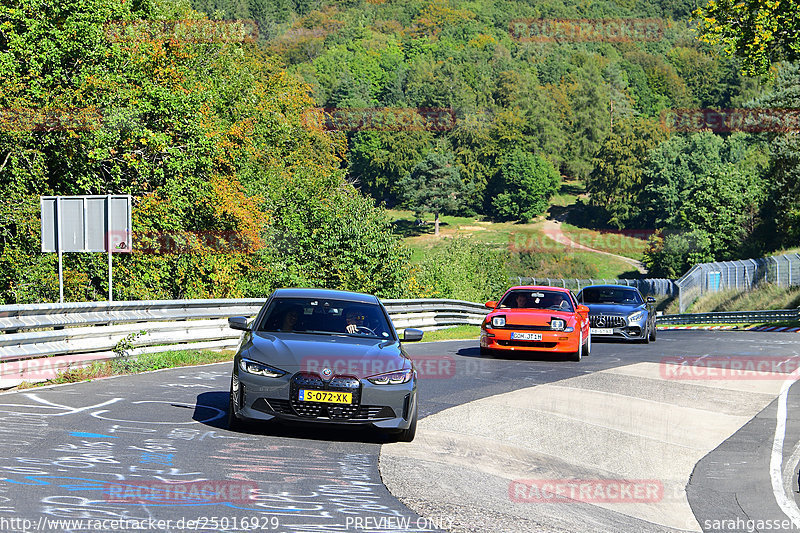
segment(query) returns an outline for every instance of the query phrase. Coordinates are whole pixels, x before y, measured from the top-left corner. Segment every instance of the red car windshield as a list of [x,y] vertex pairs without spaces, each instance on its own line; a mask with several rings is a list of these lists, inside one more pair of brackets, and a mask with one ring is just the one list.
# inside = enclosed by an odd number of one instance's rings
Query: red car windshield
[[498,307],[508,308],[531,309],[542,309],[574,312],[574,308],[568,294],[559,291],[537,290],[515,290],[507,293],[499,303]]

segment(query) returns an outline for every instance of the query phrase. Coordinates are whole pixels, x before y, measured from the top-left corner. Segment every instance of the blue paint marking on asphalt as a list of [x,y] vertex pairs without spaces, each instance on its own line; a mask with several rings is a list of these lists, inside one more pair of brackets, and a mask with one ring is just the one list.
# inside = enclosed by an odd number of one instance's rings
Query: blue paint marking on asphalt
[[82,438],[117,438],[119,437],[100,434],[95,433],[79,432],[70,432],[70,436]]

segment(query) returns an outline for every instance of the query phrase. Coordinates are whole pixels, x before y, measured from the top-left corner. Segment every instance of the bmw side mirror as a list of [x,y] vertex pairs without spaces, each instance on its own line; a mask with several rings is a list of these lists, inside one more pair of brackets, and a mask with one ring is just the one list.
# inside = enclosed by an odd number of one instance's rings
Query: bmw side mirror
[[249,331],[250,329],[248,325],[247,317],[241,316],[234,317],[229,317],[228,322],[229,327],[236,330]]
[[403,335],[403,342],[412,342],[421,341],[423,337],[424,333],[422,330],[413,328],[405,328]]

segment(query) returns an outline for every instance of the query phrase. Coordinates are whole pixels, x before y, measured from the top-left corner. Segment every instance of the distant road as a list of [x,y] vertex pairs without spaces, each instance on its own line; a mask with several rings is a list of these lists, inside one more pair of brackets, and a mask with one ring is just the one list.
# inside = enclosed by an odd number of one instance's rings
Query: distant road
[[566,246],[586,251],[605,255],[613,257],[623,261],[629,264],[638,270],[642,274],[647,274],[647,270],[642,262],[623,256],[604,251],[591,248],[573,241],[561,230],[561,222],[552,220],[545,220],[543,223],[543,229],[548,238]]

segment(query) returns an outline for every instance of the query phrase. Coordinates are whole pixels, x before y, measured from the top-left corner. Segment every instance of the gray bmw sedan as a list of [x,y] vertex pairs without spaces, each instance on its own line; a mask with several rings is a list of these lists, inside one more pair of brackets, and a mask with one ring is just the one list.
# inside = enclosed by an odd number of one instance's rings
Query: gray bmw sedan
[[[234,430],[244,420],[280,420],[355,425],[370,425],[393,432],[403,441],[413,441],[417,422],[416,371],[401,343],[385,308],[375,296],[350,292],[318,289],[278,289],[271,295],[255,319],[249,323],[245,317],[229,318],[229,327],[245,331],[234,361],[230,391],[228,426]],[[403,341],[421,341],[422,330],[405,329]]]

